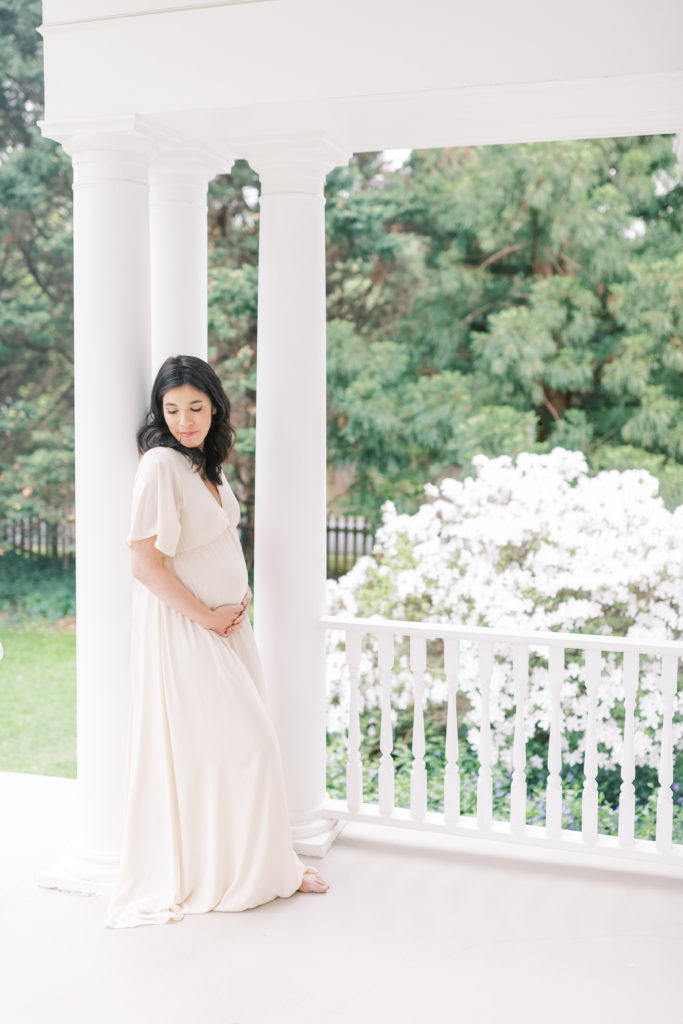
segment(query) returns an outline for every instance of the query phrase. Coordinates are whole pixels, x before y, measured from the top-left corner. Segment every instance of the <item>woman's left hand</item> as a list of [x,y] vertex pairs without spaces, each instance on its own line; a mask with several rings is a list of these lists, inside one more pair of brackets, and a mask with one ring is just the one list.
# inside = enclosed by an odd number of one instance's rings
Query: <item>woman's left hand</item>
[[247,616],[252,597],[251,589],[248,587],[240,605],[235,607],[240,609],[234,619],[226,628],[223,635],[230,636],[240,627]]

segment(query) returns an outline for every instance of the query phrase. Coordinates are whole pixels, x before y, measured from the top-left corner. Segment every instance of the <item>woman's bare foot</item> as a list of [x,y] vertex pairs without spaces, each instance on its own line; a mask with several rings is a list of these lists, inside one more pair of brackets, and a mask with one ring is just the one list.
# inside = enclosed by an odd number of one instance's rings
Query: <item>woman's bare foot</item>
[[312,892],[317,893],[323,893],[328,891],[329,885],[322,877],[316,869],[312,868],[306,868],[302,880],[299,891],[306,893]]

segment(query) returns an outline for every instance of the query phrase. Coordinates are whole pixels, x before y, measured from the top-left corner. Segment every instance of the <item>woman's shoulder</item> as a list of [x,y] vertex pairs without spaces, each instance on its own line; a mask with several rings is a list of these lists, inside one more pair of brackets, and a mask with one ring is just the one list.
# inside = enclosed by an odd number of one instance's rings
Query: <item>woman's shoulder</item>
[[147,479],[155,478],[160,475],[177,480],[182,479],[191,468],[187,459],[182,453],[166,446],[156,446],[145,451],[141,456],[137,471],[137,477]]
[[155,465],[167,465],[174,468],[180,468],[187,463],[187,459],[181,452],[165,446],[156,446],[145,451],[141,456],[140,461],[140,465],[152,466]]

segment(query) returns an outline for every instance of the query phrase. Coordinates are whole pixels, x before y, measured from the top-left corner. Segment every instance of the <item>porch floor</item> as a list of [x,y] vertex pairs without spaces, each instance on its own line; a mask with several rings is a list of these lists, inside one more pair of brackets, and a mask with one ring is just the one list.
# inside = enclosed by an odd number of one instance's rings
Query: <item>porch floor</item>
[[416,1024],[433,1021],[609,1024],[681,1019],[680,965],[683,960],[683,883],[603,868],[571,867],[528,861],[442,836],[407,834],[375,826],[349,824],[319,865],[333,886],[326,896],[296,895],[241,914],[212,914],[185,918],[181,923],[119,931],[104,928],[105,899],[38,889],[36,874],[57,857],[73,831],[76,782],[0,772],[0,1008],[7,1024],[272,1024],[386,1024]]

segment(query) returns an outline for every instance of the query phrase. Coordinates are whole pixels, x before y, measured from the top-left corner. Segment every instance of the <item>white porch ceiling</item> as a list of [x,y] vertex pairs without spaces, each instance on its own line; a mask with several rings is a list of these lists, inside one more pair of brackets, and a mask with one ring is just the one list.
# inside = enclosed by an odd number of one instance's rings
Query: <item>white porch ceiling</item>
[[348,151],[680,131],[683,126],[683,4],[675,0],[576,0],[570,5],[548,4],[546,0],[495,0],[477,5],[451,0],[245,0],[220,3],[101,0],[94,12],[92,0],[43,0],[47,121],[49,125],[133,115],[232,157],[239,157],[240,139],[323,132]]

